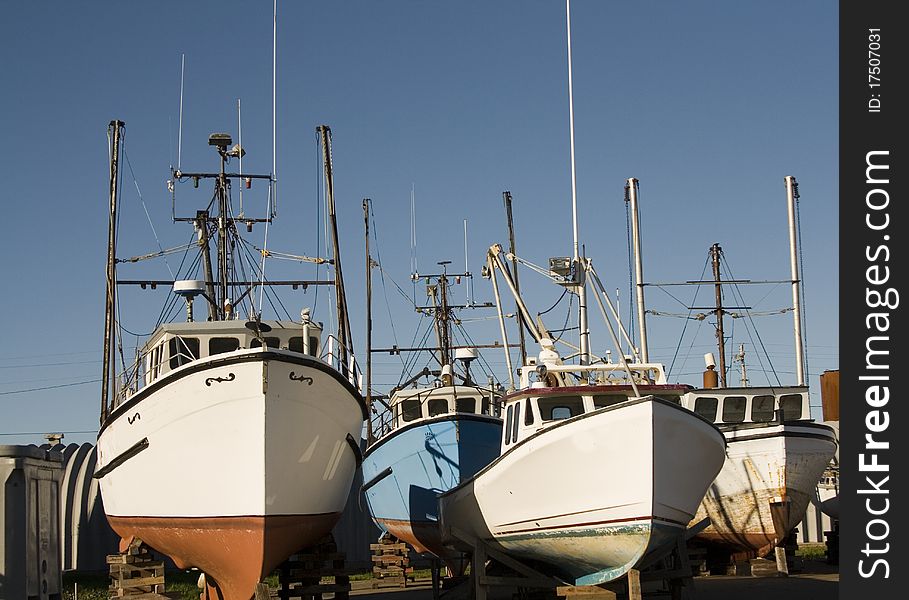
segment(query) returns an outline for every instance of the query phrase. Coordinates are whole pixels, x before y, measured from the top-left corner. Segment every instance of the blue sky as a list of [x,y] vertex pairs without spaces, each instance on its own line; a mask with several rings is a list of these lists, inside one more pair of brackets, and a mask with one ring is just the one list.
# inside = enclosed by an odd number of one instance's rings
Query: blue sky
[[[206,136],[217,130],[237,134],[237,100],[241,99],[245,171],[271,170],[272,2],[4,2],[0,33],[3,76],[0,98],[2,201],[6,225],[0,243],[6,266],[0,306],[6,325],[0,348],[0,435],[0,444],[40,442],[40,432],[68,431],[66,441],[92,441],[97,425],[99,383],[100,359],[108,181],[107,123],[115,118],[125,121],[128,165],[123,177],[121,257],[186,243],[188,227],[171,223],[166,180],[177,156],[181,54],[186,60],[182,168],[215,169]],[[418,267],[426,273],[441,259],[464,265],[463,220],[468,219],[470,270],[478,273],[488,244],[507,241],[501,193],[514,194],[519,254],[537,264],[571,252],[565,5],[560,0],[428,2],[278,2],[277,161],[279,212],[268,247],[296,254],[318,254],[316,125],[332,127],[336,194],[355,339],[361,351],[364,335],[362,197],[373,199],[378,253],[387,276],[410,294],[410,189],[416,198]],[[800,183],[809,377],[818,406],[820,372],[838,367],[838,6],[830,2],[575,2],[571,3],[580,240],[627,315],[629,293],[624,180],[640,179],[646,281],[680,281],[700,278],[711,243],[721,243],[734,277],[755,280],[789,278],[784,175],[794,175]],[[648,322],[652,357],[673,365],[673,380],[698,383],[704,352],[714,349],[711,321],[690,321],[680,344],[684,319],[653,316]],[[403,297],[376,273],[374,344],[409,343],[420,323]],[[791,315],[755,318],[755,324],[783,383],[795,382]],[[152,325],[167,291],[138,294],[123,314],[123,325],[136,332]],[[788,285],[742,288],[755,311],[772,311],[792,304]],[[647,308],[681,315],[694,290],[650,288]],[[544,311],[558,299],[558,289],[528,272],[521,273],[534,312]],[[756,340],[746,332],[746,319],[735,320],[732,344],[745,343],[752,384],[764,383]],[[376,386],[385,389],[398,381],[402,363],[391,357],[376,357]],[[477,343],[496,339],[495,322],[483,319],[464,324]],[[309,278],[315,269],[283,264],[268,273]],[[158,260],[133,271],[168,279],[166,264]],[[594,348],[608,348],[605,330],[593,314]],[[492,299],[491,285],[477,276],[474,287],[477,300]],[[309,291],[289,298],[292,313],[315,300]],[[565,302],[548,315],[550,328],[562,326]],[[502,355],[487,354],[487,361],[504,378]],[[253,188],[245,201],[262,204],[262,189]],[[711,303],[711,290],[702,289],[696,304]],[[326,320],[323,294],[315,315]]]

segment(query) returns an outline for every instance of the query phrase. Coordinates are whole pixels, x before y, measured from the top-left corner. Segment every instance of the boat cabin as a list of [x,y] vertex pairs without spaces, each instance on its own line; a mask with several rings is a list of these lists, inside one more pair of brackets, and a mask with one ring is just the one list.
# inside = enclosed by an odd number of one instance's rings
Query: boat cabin
[[791,386],[782,388],[778,387],[712,388],[694,390],[684,395],[681,401],[685,407],[717,425],[736,425],[754,423],[767,423],[779,420],[789,421],[810,419],[808,387]]
[[629,363],[627,369],[619,363],[598,363],[590,365],[565,365],[558,361],[533,361],[520,369],[521,390],[506,399],[502,445],[502,453],[519,441],[545,428],[564,420],[624,402],[636,396],[631,380],[636,384],[640,396],[654,396],[672,403],[681,404],[681,396],[690,390],[690,386],[667,383],[662,365],[658,363]]
[[120,400],[133,394],[165,374],[193,361],[240,350],[260,348],[264,345],[269,348],[291,351],[316,357],[322,357],[321,324],[311,322],[301,323],[290,321],[267,321],[270,331],[262,333],[261,339],[241,321],[229,320],[225,321],[202,321],[164,324],[155,331],[142,349],[135,364],[126,371],[121,378],[122,387],[116,399]]
[[497,395],[492,390],[468,385],[437,386],[397,390],[393,393],[389,404],[390,412],[383,415],[382,421],[376,429],[381,435],[395,429],[423,420],[455,413],[483,415],[500,417],[501,407]]

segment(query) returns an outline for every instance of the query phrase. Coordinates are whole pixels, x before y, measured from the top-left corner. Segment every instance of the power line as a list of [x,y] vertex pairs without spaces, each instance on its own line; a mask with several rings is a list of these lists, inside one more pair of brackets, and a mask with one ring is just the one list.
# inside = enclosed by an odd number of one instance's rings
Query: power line
[[0,395],[8,395],[54,389],[77,386],[100,382],[102,379],[93,379],[93,380],[64,384],[34,388],[16,390],[0,392]]

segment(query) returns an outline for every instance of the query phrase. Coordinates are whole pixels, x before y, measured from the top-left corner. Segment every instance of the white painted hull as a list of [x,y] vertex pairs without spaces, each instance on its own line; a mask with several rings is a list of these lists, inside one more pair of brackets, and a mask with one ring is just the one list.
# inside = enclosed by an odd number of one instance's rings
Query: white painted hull
[[711,525],[697,536],[704,540],[725,545],[735,552],[766,553],[785,538],[800,521],[822,475],[836,449],[832,430],[824,425],[805,423],[769,423],[762,426],[727,431],[727,459],[720,473],[709,489],[694,520],[710,517]]
[[313,544],[332,529],[344,508],[357,464],[357,454],[347,437],[358,444],[365,414],[359,393],[328,366],[313,358],[282,351],[243,350],[196,361],[165,375],[116,410],[99,435],[97,469],[107,518],[122,538],[137,537],[173,559],[179,568],[197,567],[209,574],[227,600],[247,600],[257,581],[295,551]]
[[616,579],[633,567],[649,551],[673,541],[684,529],[724,461],[724,438],[714,426],[686,410],[662,401],[648,399],[632,401],[562,421],[524,440],[463,485],[440,497],[444,537],[454,543],[460,530],[521,559],[531,561],[577,585],[592,585]]

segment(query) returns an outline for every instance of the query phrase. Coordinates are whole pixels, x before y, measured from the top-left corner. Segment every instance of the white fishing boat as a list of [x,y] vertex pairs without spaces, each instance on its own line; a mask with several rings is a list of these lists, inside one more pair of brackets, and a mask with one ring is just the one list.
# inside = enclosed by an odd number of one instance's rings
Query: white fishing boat
[[506,412],[501,456],[471,479],[440,497],[443,532],[449,542],[462,545],[470,539],[522,560],[541,573],[578,585],[596,585],[614,580],[640,564],[648,555],[667,551],[683,535],[707,489],[724,462],[724,437],[712,424],[680,406],[679,397],[686,387],[666,384],[660,364],[638,364],[631,367],[637,382],[613,378],[624,369],[620,364],[563,365],[546,338],[542,338],[543,350],[536,365],[522,366],[520,388],[505,398]]
[[819,482],[837,448],[834,432],[829,426],[811,421],[807,387],[781,387],[708,388],[690,391],[681,397],[684,406],[716,424],[727,439],[727,457],[722,469],[708,490],[693,521],[709,516],[711,524],[697,535],[699,539],[724,547],[732,554],[764,555],[783,542],[802,519]]
[[[244,153],[226,134],[213,134],[208,141],[220,155],[220,171],[212,173],[175,172],[173,181],[214,181],[213,215],[206,210],[174,221],[190,223],[197,233],[197,260],[186,260],[190,277],[201,269],[205,277],[166,281],[122,280],[117,277],[117,188],[121,122],[113,122],[110,224],[102,410],[96,473],[109,523],[127,544],[136,538],[171,558],[180,569],[197,568],[204,572],[208,595],[225,600],[249,600],[258,582],[292,553],[312,545],[329,532],[343,511],[360,457],[359,441],[366,411],[351,347],[340,266],[335,253],[334,280],[269,282],[257,264],[245,262],[233,251],[242,246],[238,227],[272,222],[272,210],[260,218],[237,216],[230,191],[257,179],[273,182],[273,176],[226,172],[228,162]],[[116,290],[123,285],[170,288],[186,302],[186,323],[159,323],[122,374],[112,378],[111,352],[121,332],[120,318],[140,319],[136,312],[119,306]],[[338,333],[328,336],[305,308],[298,318],[264,319],[252,300],[269,286],[335,285]],[[326,176],[330,179],[328,127],[320,127],[326,159]],[[208,320],[194,319],[194,303],[207,306]],[[217,269],[211,269],[209,237],[217,248]],[[252,281],[236,280],[244,268]]]

